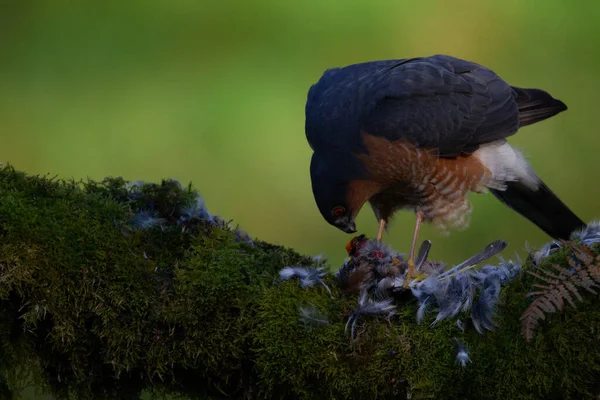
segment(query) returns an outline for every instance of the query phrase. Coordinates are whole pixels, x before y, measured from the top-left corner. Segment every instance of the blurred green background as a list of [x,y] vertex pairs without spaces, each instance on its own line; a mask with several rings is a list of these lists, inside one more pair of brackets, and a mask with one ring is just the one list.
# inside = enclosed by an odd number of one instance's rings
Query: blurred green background
[[[543,88],[569,105],[569,111],[540,124],[523,129],[510,142],[523,149],[540,176],[586,221],[598,216],[597,151],[600,139],[596,131],[599,82],[600,3],[559,0],[455,1],[281,1],[147,1],[96,2],[4,0],[0,9],[0,160],[29,173],[98,179],[109,176],[156,181],[169,177],[193,183],[205,198],[211,212],[233,220],[255,237],[288,246],[312,255],[325,254],[336,268],[345,256],[344,245],[350,237],[325,223],[318,212],[312,196],[309,175],[310,150],[304,135],[304,110],[307,90],[327,68],[375,59],[400,58],[445,53],[487,65],[515,86]],[[420,237],[434,240],[432,256],[453,262],[460,261],[498,237],[510,241],[505,257],[549,240],[541,231],[490,196],[471,195],[474,210],[470,229],[444,236],[427,226]],[[398,250],[408,251],[415,216],[407,212],[399,214],[386,240]],[[359,232],[374,236],[378,225],[368,205],[358,219]]]

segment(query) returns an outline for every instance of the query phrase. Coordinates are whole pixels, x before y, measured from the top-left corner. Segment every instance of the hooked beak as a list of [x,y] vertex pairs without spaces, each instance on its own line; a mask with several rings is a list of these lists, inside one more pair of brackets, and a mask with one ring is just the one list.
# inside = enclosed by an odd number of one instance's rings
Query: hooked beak
[[345,226],[344,226],[342,230],[345,232],[350,234],[353,233],[357,232],[356,227],[356,225],[354,221],[351,222],[350,222]]

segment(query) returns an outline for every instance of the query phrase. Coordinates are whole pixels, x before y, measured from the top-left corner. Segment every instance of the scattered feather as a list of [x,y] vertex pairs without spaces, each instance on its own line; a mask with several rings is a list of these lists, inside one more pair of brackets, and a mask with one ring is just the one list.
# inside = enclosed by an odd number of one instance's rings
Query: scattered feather
[[427,310],[435,304],[434,297],[430,295],[431,296],[426,296],[423,300],[419,302],[419,307],[417,311],[416,318],[418,324],[420,324],[422,321],[424,317]]
[[145,182],[140,180],[135,180],[137,181],[129,182],[125,185],[125,189],[126,189],[128,193],[127,194],[129,198],[130,199],[134,201],[138,200],[141,196],[140,190],[146,184]]
[[329,321],[326,316],[314,307],[299,307],[299,321],[303,323],[306,327],[312,328],[329,324]]
[[163,218],[159,217],[158,218],[154,212],[146,210],[140,210],[135,216],[131,222],[133,228],[139,229],[143,230],[150,229],[156,226],[160,226],[167,221]]
[[195,195],[195,201],[185,207],[182,208],[180,216],[180,222],[188,222],[195,219],[204,220],[211,222],[213,222],[214,217],[212,215],[207,209],[203,198],[197,193]]
[[574,233],[570,236],[574,239],[579,239],[582,244],[589,246],[596,243],[600,243],[600,222],[595,220],[590,222],[587,226],[582,229],[577,230],[573,232]]
[[243,230],[238,227],[235,231],[235,237],[238,242],[240,242],[248,244],[252,246],[254,246],[254,242],[249,234]]
[[290,266],[282,268],[279,272],[280,278],[282,280],[288,280],[294,277],[300,279],[300,287],[305,288],[311,287],[317,284],[322,284],[333,298],[332,293],[330,289],[322,279],[322,277],[326,275],[326,272],[322,272],[324,269],[324,267],[315,268],[310,266],[308,267],[295,267]]
[[318,255],[313,257],[312,258],[313,263],[318,264],[325,263],[327,260],[322,253]]
[[[600,221],[594,220],[582,228],[573,231],[570,239],[577,240],[582,244],[588,246],[598,243],[600,243]],[[553,241],[542,246],[538,251],[533,254],[533,261],[536,266],[540,266],[544,259],[548,257],[564,246],[561,242]]]
[[417,270],[420,270],[421,266],[426,262],[431,248],[432,243],[430,240],[426,240],[424,241],[423,241],[419,249],[417,256],[415,260],[415,266]]
[[296,277],[300,279],[300,283],[302,287],[310,287],[320,282],[321,278],[325,273],[321,272],[323,268],[303,267],[293,267],[289,266],[282,269],[279,272],[281,280],[288,280],[292,278]]
[[554,253],[561,247],[559,243],[554,241],[546,244],[541,247],[533,256],[533,260],[536,266],[541,265],[542,261],[549,256]]
[[358,298],[358,302],[359,306],[358,309],[352,312],[349,317],[345,329],[346,333],[350,327],[351,338],[354,339],[355,335],[356,327],[358,320],[361,316],[371,316],[386,315],[388,318],[395,314],[395,306],[392,299],[388,299],[381,301],[375,301],[369,298],[367,291],[363,291]]
[[463,269],[470,268],[488,259],[502,251],[507,245],[507,242],[500,240],[496,240],[487,246],[480,252],[454,267],[449,270],[444,272],[440,274],[440,278],[446,277],[454,274],[458,272]]
[[468,353],[468,349],[457,340],[459,339],[453,338],[454,343],[455,343],[457,348],[456,363],[460,365],[464,369],[468,363],[472,362]]

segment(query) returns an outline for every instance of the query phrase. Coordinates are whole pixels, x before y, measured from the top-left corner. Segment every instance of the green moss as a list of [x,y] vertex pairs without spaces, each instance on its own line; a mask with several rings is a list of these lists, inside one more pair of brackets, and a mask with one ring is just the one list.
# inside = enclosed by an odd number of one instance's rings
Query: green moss
[[[356,308],[356,297],[344,294],[331,276],[324,278],[334,295],[333,299],[322,285],[303,290],[295,280],[279,282],[278,271],[288,265],[315,265],[312,259],[285,248],[258,241],[252,245],[240,240],[237,232],[218,218],[194,218],[181,222],[187,207],[198,199],[195,190],[172,181],[138,187],[134,195],[123,179],[81,183],[28,176],[9,167],[0,169],[0,319],[0,398],[7,398],[28,383],[27,376],[59,398],[138,398],[141,392],[208,398],[287,398],[396,398],[489,399],[589,398],[600,395],[600,304],[592,295],[575,310],[568,309],[543,321],[531,345],[521,339],[519,318],[526,307],[533,278],[524,273],[504,289],[497,319],[501,329],[481,335],[468,326],[464,333],[450,320],[430,328],[431,316],[421,326],[415,322],[416,301],[410,298],[400,304],[394,317],[360,319],[357,338],[351,341],[345,329],[348,314]],[[299,321],[299,306],[314,307],[328,317],[329,324],[311,327]],[[149,229],[136,229],[130,222],[138,211],[149,206],[162,222]],[[464,369],[455,364],[454,336],[469,348],[472,362]],[[559,251],[550,261],[565,265],[565,255]]]

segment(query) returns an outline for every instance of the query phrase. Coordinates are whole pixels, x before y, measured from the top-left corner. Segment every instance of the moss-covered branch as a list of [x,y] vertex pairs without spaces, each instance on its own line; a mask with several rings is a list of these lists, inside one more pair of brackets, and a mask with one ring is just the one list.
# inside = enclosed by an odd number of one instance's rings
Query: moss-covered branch
[[[7,166],[0,171],[0,397],[16,393],[30,380],[61,398],[137,398],[143,390],[202,398],[365,398],[509,399],[596,398],[600,393],[600,304],[593,295],[585,295],[577,310],[567,308],[542,322],[530,344],[522,339],[520,317],[532,299],[525,298],[535,277],[522,273],[502,290],[496,332],[477,333],[468,323],[463,332],[452,319],[430,327],[433,316],[427,316],[421,325],[416,322],[417,301],[411,296],[398,300],[395,316],[361,319],[353,341],[345,330],[348,315],[357,307],[357,296],[344,293],[332,275],[323,277],[334,297],[322,285],[302,289],[297,280],[279,281],[280,268],[292,265],[316,265],[317,261],[285,248],[254,240],[208,213],[193,190],[172,181],[137,187],[118,179],[81,183],[27,176]],[[455,337],[468,348],[471,361],[464,369],[456,364]],[[313,307],[321,317],[313,325],[299,319],[299,307]],[[567,267],[568,250],[559,250],[550,260]]]

